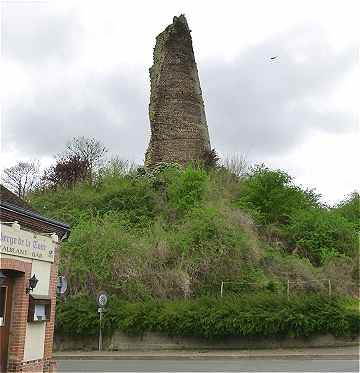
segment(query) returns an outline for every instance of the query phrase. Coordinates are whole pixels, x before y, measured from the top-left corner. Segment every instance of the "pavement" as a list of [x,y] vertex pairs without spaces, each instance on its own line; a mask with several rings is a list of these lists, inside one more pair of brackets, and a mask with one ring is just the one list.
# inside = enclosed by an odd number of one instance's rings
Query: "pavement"
[[65,351],[53,353],[56,360],[216,360],[223,359],[227,360],[232,359],[282,359],[319,360],[323,359],[334,360],[359,360],[359,346],[352,346],[348,347],[324,348],[281,349],[267,349],[245,350],[180,350],[132,351]]
[[315,360],[305,359],[219,359],[215,360],[57,360],[57,372],[87,373],[92,372],[102,373],[107,372],[210,372],[282,372],[286,373],[293,372],[320,372],[359,372],[359,364],[358,360],[322,359]]

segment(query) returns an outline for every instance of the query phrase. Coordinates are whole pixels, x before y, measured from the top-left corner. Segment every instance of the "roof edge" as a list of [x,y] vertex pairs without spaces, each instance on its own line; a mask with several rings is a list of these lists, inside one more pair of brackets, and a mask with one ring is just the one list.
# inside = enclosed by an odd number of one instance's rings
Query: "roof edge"
[[12,204],[4,201],[0,201],[0,207],[6,210],[8,210],[16,212],[24,216],[40,221],[64,230],[67,232],[70,232],[70,226],[66,223],[55,220],[56,219],[47,218],[37,213]]

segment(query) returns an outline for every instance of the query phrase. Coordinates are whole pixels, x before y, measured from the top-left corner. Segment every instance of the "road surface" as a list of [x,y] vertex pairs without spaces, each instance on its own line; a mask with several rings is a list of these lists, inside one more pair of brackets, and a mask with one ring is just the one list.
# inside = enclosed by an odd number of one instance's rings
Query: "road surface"
[[303,359],[254,359],[194,360],[154,360],[58,360],[58,372],[164,372],[245,372],[339,372],[359,372],[359,364],[358,360],[345,360],[338,359],[334,360],[322,359],[315,360]]

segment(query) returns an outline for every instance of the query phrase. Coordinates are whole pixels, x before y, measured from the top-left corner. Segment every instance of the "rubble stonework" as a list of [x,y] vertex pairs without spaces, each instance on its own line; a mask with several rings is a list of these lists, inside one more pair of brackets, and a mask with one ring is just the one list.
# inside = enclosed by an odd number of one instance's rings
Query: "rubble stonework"
[[210,142],[198,72],[195,60],[190,32],[185,16],[174,17],[173,23],[157,36],[153,56],[153,65],[150,69],[151,93],[150,97],[149,114],[151,130],[151,139],[145,157],[145,166],[152,167],[161,162],[185,164],[191,162],[197,162],[202,160],[206,151],[210,151]]

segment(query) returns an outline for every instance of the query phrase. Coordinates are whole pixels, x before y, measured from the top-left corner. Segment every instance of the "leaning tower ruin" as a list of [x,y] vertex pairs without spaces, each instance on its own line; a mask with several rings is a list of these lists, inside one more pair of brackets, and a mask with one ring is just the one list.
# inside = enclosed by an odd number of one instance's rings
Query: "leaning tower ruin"
[[145,167],[152,167],[161,162],[174,163],[184,165],[190,162],[202,161],[205,152],[210,150],[210,143],[200,83],[192,45],[191,31],[184,15],[173,18],[173,23],[157,36],[153,56],[153,65],[150,70],[151,91],[149,109],[149,115],[151,131],[150,142],[145,157]]

